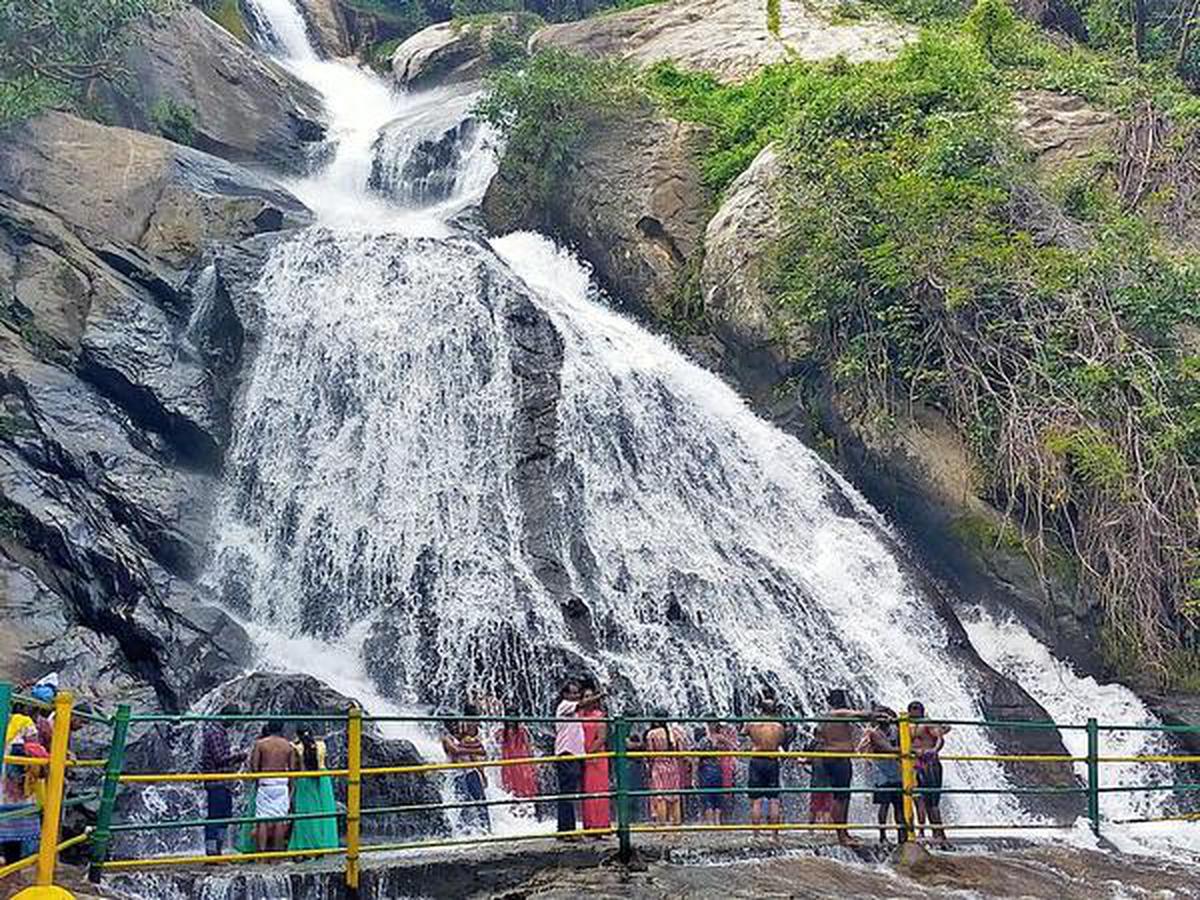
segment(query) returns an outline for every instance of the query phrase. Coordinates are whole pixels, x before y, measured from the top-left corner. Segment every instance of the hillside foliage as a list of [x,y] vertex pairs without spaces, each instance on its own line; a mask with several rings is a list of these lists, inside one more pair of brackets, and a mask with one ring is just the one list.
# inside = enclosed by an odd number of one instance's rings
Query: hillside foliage
[[[1200,634],[1200,357],[1181,335],[1200,326],[1200,260],[1193,199],[1200,196],[1200,103],[1173,65],[1139,62],[1131,49],[1053,39],[1016,16],[1006,0],[982,0],[969,10],[953,9],[891,63],[779,64],[736,86],[660,64],[641,75],[636,87],[675,116],[707,124],[712,137],[702,172],[713,189],[724,189],[769,142],[776,142],[785,168],[782,213],[786,232],[773,261],[779,333],[801,330],[817,337],[809,369],[823,374],[873,428],[883,428],[917,404],[942,410],[970,444],[986,480],[979,490],[1015,522],[1031,559],[1043,570],[1065,567],[1080,592],[1103,610],[1103,646],[1114,667],[1176,683],[1194,677]],[[489,102],[494,121],[519,138],[509,149],[531,169],[567,160],[579,132],[561,122],[576,116],[582,98],[559,90],[572,66],[582,71],[600,64],[557,56],[552,80],[536,75],[547,60],[535,56],[523,82],[510,72],[496,77]],[[1122,116],[1114,147],[1061,172],[1040,172],[1014,135],[1014,95],[1027,87],[1075,93]]]
[[171,0],[0,0],[0,123],[23,118],[49,106],[68,106],[78,98],[89,82],[95,79],[114,80],[121,77],[120,53],[130,23],[142,16],[164,7]]

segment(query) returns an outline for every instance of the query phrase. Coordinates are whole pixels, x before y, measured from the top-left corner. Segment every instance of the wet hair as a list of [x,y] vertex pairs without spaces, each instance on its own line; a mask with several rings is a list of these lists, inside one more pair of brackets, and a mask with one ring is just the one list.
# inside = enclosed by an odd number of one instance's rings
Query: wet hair
[[909,714],[918,718],[925,718],[925,708],[923,702],[915,700],[909,703],[908,708]]
[[297,734],[303,749],[302,756],[305,771],[317,771],[319,767],[319,757],[316,742],[310,728],[306,726],[298,729]]
[[830,706],[834,708],[845,708],[849,706],[849,701],[845,689],[838,688],[829,691],[827,697],[827,701]]
[[264,727],[264,736],[282,736],[284,729],[284,723],[280,720],[268,720]]

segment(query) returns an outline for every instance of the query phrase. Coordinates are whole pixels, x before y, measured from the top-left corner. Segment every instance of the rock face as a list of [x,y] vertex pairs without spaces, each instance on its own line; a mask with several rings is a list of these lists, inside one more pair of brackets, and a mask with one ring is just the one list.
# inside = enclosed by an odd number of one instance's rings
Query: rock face
[[324,113],[316,92],[278,66],[248,48],[190,4],[184,4],[171,13],[145,19],[137,25],[124,61],[130,75],[114,85],[99,83],[93,87],[93,99],[107,109],[114,124],[180,139],[203,151],[232,161],[266,163],[278,168],[304,171],[309,157],[325,138]]
[[836,22],[832,8],[796,0],[780,0],[780,30],[777,36],[768,29],[767,0],[674,0],[664,3],[653,3],[621,13],[550,26],[534,34],[533,47],[552,46],[589,56],[622,57],[643,66],[670,59],[684,68],[705,71],[731,82],[749,77],[763,67],[797,57],[813,61],[843,57],[852,62],[889,58],[916,35],[912,29],[883,19]]
[[1041,164],[1050,171],[1070,162],[1084,159],[1113,138],[1117,127],[1117,119],[1113,114],[1092,107],[1081,97],[1042,90],[1018,92],[1016,131]]
[[702,183],[696,160],[707,136],[699,127],[666,119],[649,109],[637,109],[596,125],[580,143],[579,151],[556,194],[543,206],[536,209],[522,186],[506,176],[503,166],[483,202],[488,226],[501,233],[524,227],[546,228],[574,245],[593,264],[598,279],[615,297],[661,318],[672,318],[674,304],[690,261],[697,260],[712,199]]
[[433,83],[445,85],[475,80],[481,77],[490,61],[490,49],[493,38],[502,34],[518,39],[522,33],[521,21],[517,16],[505,15],[483,23],[454,21],[433,25],[418,32],[407,39],[397,48],[392,58],[392,68],[395,80],[402,86],[415,88],[428,86]]
[[97,700],[126,695],[136,682],[150,686],[140,696],[172,708],[240,672],[249,657],[248,638],[231,619],[208,605],[192,583],[203,563],[209,506],[229,428],[229,410],[245,332],[228,299],[216,296],[200,268],[202,247],[210,241],[233,241],[307,222],[310,215],[294,198],[263,179],[215,158],[149,136],[52,113],[6,131],[0,144],[0,294],[7,298],[0,314],[0,576],[6,585],[5,638],[24,652],[4,655],[4,676],[20,680],[60,667],[65,682]]
[[342,5],[334,0],[300,0],[299,7],[308,24],[310,34],[317,49],[328,57],[343,57],[351,55],[354,51]]
[[704,311],[727,355],[736,356],[741,367],[762,368],[765,379],[786,379],[794,366],[790,361],[807,353],[802,339],[785,340],[769,284],[772,248],[781,234],[778,188],[782,173],[775,147],[767,146],[747,170],[732,183],[721,206],[705,228],[704,255],[700,278]]

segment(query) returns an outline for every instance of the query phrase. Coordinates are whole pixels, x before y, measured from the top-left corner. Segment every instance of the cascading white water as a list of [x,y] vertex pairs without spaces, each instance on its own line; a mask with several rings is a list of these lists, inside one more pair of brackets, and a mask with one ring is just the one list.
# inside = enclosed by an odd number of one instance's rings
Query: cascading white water
[[[815,712],[833,685],[899,708],[918,695],[936,716],[981,718],[967,659],[950,645],[946,625],[905,573],[884,524],[857,493],[808,449],[754,416],[727,386],[598,301],[585,268],[536,234],[511,235],[486,246],[451,235],[448,219],[478,200],[496,165],[485,141],[452,156],[449,198],[415,215],[380,195],[379,167],[393,180],[422,142],[447,134],[444,95],[403,96],[349,63],[317,59],[289,0],[249,0],[269,26],[286,65],[325,94],[335,155],[323,171],[289,186],[317,212],[322,225],[276,248],[257,288],[267,321],[228,457],[211,583],[279,649],[321,640],[361,685],[362,662],[391,699],[405,706],[458,707],[467,690],[522,703],[547,701],[552,679],[568,666],[587,667],[614,683],[629,702],[705,712],[732,710],[761,682],[775,683],[802,709]],[[951,816],[1001,821],[1018,813],[1010,800],[972,797],[947,801]],[[992,787],[1008,783],[998,765],[947,764],[949,782]],[[989,753],[986,735],[960,728],[951,739],[955,752]],[[561,343],[561,362],[530,374],[558,351],[536,322],[546,315]],[[553,402],[529,407],[529,390],[549,391]],[[326,664],[323,674],[338,687],[338,671]]]

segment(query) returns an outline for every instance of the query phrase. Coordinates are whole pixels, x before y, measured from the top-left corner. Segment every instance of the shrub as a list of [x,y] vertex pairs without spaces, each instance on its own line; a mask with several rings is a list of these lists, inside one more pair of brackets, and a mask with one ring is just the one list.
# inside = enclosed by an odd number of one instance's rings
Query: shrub
[[79,95],[85,85],[93,79],[116,79],[123,74],[119,57],[130,23],[162,6],[168,0],[0,0],[0,123],[25,117],[49,106],[66,104]]
[[168,97],[164,97],[157,101],[151,108],[149,113],[151,124],[160,135],[174,142],[189,146],[193,144],[195,137],[195,110]]
[[507,66],[490,75],[487,90],[475,112],[502,132],[508,142],[502,168],[506,176],[529,185],[531,196],[542,203],[548,200],[587,127],[618,109],[641,101],[635,70],[626,64],[613,61],[593,61],[555,49],[543,49],[518,65]]

